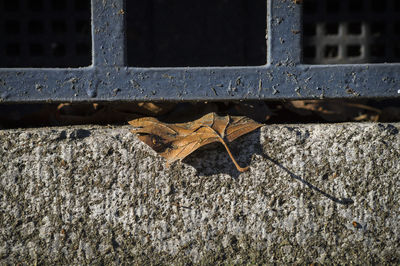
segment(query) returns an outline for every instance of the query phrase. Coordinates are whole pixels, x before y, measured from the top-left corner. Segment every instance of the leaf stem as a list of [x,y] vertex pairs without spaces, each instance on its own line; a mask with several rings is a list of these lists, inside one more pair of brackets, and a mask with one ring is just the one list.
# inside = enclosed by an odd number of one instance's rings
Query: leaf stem
[[209,127],[209,128],[215,132],[218,137],[220,142],[222,143],[229,155],[234,164],[239,172],[246,172],[249,168],[249,166],[243,167],[240,166],[236,161],[231,152],[229,148],[223,139],[213,128]]

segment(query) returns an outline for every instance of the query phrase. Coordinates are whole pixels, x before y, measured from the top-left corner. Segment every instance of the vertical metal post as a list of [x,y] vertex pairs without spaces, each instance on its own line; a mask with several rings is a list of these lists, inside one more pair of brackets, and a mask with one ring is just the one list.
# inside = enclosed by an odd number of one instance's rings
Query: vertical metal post
[[92,25],[93,47],[92,56],[93,54],[93,66],[124,66],[126,59],[125,35],[124,30],[125,4],[125,0],[92,0]]
[[291,66],[299,64],[301,61],[301,31],[302,27],[301,18],[301,6],[300,1],[290,0],[268,0],[268,17],[267,21],[268,33],[268,64],[280,66],[280,65]]

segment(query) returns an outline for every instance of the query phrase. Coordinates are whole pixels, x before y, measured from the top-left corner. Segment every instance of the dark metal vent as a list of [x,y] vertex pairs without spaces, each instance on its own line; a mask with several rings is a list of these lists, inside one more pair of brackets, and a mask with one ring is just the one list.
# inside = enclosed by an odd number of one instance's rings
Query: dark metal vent
[[317,64],[368,63],[400,62],[400,0],[304,0],[303,11],[303,59],[305,63]]
[[72,67],[87,66],[91,64],[91,15],[90,0],[0,0],[0,67]]
[[241,66],[262,65],[266,64],[266,0],[204,0],[198,1],[176,0],[126,0],[127,12],[128,63],[130,66],[151,67],[200,66]]
[[[93,0],[89,1],[77,0],[0,0],[0,37],[0,102],[13,103],[31,102],[172,101],[219,101],[330,98],[396,98],[400,97],[400,63],[386,64],[357,64],[361,62],[399,62],[400,14],[400,0],[313,0],[204,0],[198,1],[176,0]],[[22,68],[24,66],[49,67],[40,69]],[[88,65],[93,57],[90,67],[74,68],[68,67]],[[92,34],[92,53],[88,48],[90,40]],[[302,19],[303,5],[305,22],[304,29]],[[341,66],[335,63],[356,63]],[[87,44],[78,50],[77,44]],[[89,3],[93,19],[90,21]],[[266,28],[269,34],[265,40]],[[78,56],[78,51],[82,51],[82,56]]]

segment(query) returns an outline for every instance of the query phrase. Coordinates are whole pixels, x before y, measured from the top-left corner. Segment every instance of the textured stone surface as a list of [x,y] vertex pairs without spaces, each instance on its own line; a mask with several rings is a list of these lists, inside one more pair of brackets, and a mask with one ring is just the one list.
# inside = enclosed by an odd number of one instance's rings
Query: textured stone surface
[[321,125],[269,125],[239,139],[231,145],[241,165],[252,164],[249,172],[238,174],[221,145],[212,145],[193,154],[182,163],[177,163],[166,169],[164,160],[130,134],[129,127],[112,128],[92,126],[11,130],[0,130],[0,263],[61,263],[65,264],[134,262],[141,263],[212,263],[225,261],[229,263],[276,262],[295,263],[400,263],[400,162],[400,124],[325,124]]

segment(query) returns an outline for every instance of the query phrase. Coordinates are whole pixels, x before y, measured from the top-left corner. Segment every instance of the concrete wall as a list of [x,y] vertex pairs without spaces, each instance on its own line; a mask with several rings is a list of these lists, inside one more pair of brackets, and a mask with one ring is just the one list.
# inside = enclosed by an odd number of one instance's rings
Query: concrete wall
[[194,153],[182,163],[177,163],[167,169],[164,160],[129,132],[129,127],[109,127],[89,126],[62,128],[44,128],[0,131],[0,263],[60,263],[65,264],[134,262],[139,263],[214,263],[224,261],[230,263],[278,262],[291,263],[400,263],[400,124],[348,124],[298,125],[269,125],[234,142],[231,147],[241,165],[251,164],[250,172],[239,174],[221,145],[216,144]]

